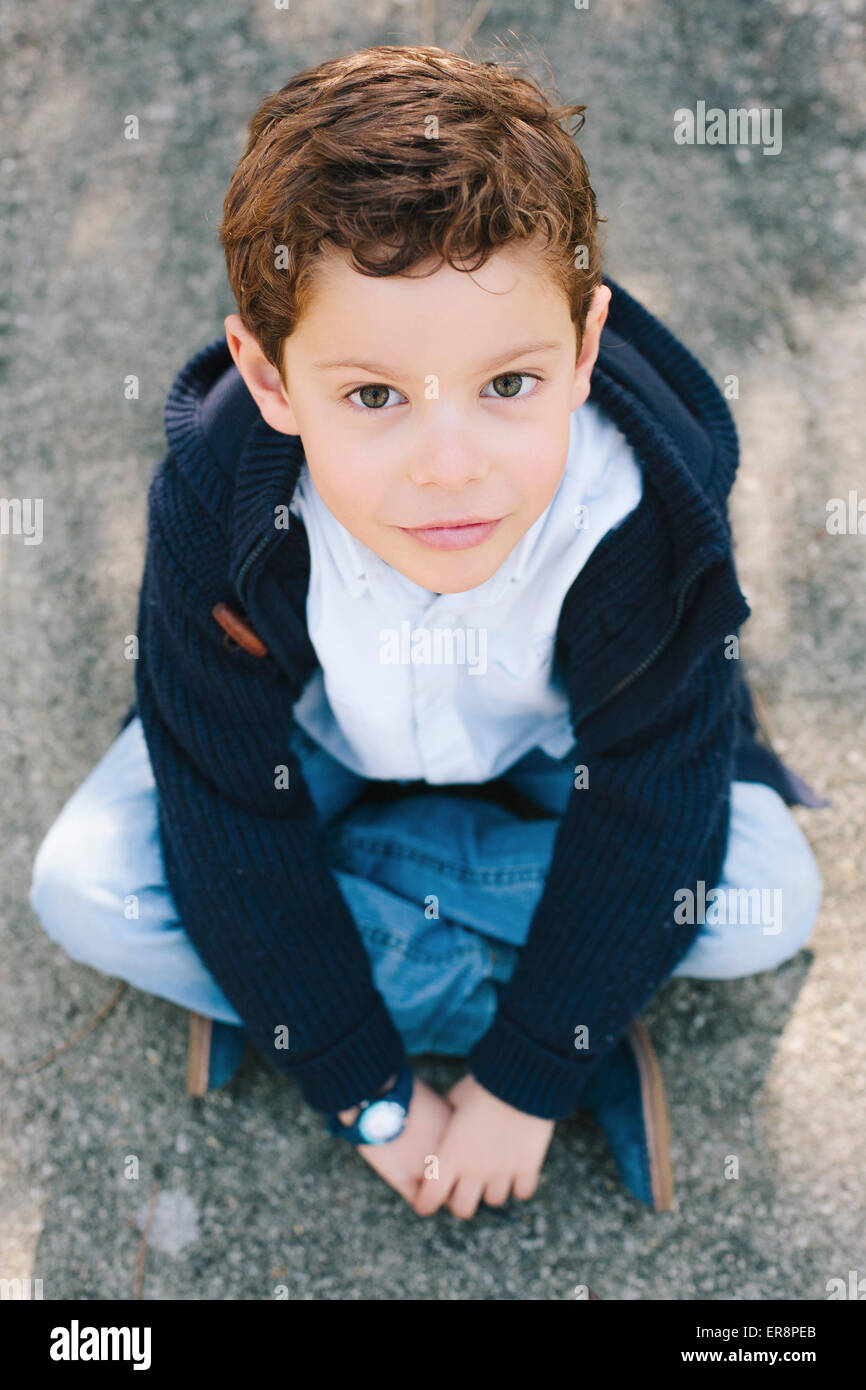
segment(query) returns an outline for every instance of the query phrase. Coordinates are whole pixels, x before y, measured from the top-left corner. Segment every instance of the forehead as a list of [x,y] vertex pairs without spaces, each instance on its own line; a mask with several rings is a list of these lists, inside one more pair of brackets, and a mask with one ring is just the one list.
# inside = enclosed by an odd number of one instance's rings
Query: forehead
[[470,358],[507,331],[509,341],[549,338],[562,334],[571,319],[567,299],[552,277],[549,264],[534,243],[516,243],[494,250],[484,265],[470,272],[430,260],[396,276],[368,276],[352,268],[350,252],[329,246],[315,268],[299,326],[286,345],[329,360],[363,349],[367,357],[375,344],[381,360],[389,346],[403,352],[425,352],[448,344],[449,356],[457,354]]

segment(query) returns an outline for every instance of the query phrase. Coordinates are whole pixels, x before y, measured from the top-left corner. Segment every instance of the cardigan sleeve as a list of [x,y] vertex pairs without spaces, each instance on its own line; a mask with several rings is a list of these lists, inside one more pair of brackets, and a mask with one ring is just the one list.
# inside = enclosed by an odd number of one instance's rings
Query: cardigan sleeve
[[586,760],[587,786],[573,787],[556,836],[548,876],[515,971],[504,990],[493,1022],[468,1056],[469,1070],[486,1089],[520,1110],[546,1118],[561,1119],[575,1107],[597,1063],[610,1050],[684,956],[702,928],[675,923],[676,892],[704,881],[708,891],[720,880],[727,840],[736,710],[732,665],[717,643],[705,654],[679,691],[665,702],[652,723]]
[[160,839],[167,881],[181,923],[195,949],[242,1020],[254,1046],[283,1073],[295,1079],[308,1105],[325,1112],[353,1106],[398,1068],[405,1055],[402,1040],[373,981],[369,960],[348,906],[324,855],[317,813],[292,746],[292,708],[298,692],[272,656],[257,657],[242,649],[228,650],[211,610],[217,600],[234,601],[226,585],[196,569],[194,529],[185,555],[161,529],[155,498],[171,456],[150,488],[147,554],[139,601],[136,694],[158,794]]

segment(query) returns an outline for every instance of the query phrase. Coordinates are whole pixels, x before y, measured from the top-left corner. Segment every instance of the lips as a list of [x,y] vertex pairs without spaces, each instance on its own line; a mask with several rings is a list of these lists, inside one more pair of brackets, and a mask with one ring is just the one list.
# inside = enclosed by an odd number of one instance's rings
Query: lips
[[444,520],[428,523],[421,526],[409,528],[400,528],[413,531],[420,530],[427,531],[439,529],[455,529],[465,526],[487,524],[493,524],[496,519],[491,519],[476,517],[470,517],[465,519],[451,520]]
[[479,545],[491,535],[501,523],[501,518],[493,521],[482,520],[459,523],[449,523],[420,528],[400,528],[405,533],[427,547],[443,550],[461,550]]

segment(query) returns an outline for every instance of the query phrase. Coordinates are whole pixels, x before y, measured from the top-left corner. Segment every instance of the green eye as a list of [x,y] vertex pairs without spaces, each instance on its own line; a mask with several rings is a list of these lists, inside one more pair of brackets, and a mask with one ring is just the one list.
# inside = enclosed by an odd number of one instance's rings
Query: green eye
[[361,397],[364,407],[377,410],[386,404],[391,389],[380,385],[369,385],[358,389],[357,394]]
[[[494,387],[496,399],[512,399],[521,398],[533,393],[531,389],[523,390],[524,385],[534,382],[540,384],[544,378],[538,375],[526,372],[499,374],[490,381],[485,389],[487,394],[489,387]],[[344,399],[366,413],[371,413],[382,410],[389,405],[389,396],[393,393],[397,398],[401,395],[396,389],[380,384],[367,384],[349,393]],[[490,395],[486,394],[484,398],[491,399]]]
[[[484,398],[512,399],[523,398],[535,393],[536,386],[529,386],[529,382],[540,385],[544,378],[537,374],[525,372],[502,373],[493,378],[488,385],[494,388],[495,396],[488,394]],[[523,385],[527,385],[527,390],[522,389]]]
[[[520,391],[521,384],[523,380],[523,374],[517,373],[499,375],[491,382],[498,394],[504,397],[510,397],[518,395]],[[503,384],[503,389],[500,389],[499,383]]]

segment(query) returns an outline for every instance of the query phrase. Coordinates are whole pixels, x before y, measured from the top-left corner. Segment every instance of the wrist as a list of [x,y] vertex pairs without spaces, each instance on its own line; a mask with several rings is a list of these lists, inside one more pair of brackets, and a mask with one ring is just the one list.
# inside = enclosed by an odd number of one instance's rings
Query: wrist
[[[336,1112],[341,1123],[345,1125],[353,1124],[360,1114],[360,1106],[358,1105],[344,1111]],[[397,1073],[393,1073],[378,1089],[375,1093],[377,1096],[388,1090],[395,1084],[397,1077]]]

